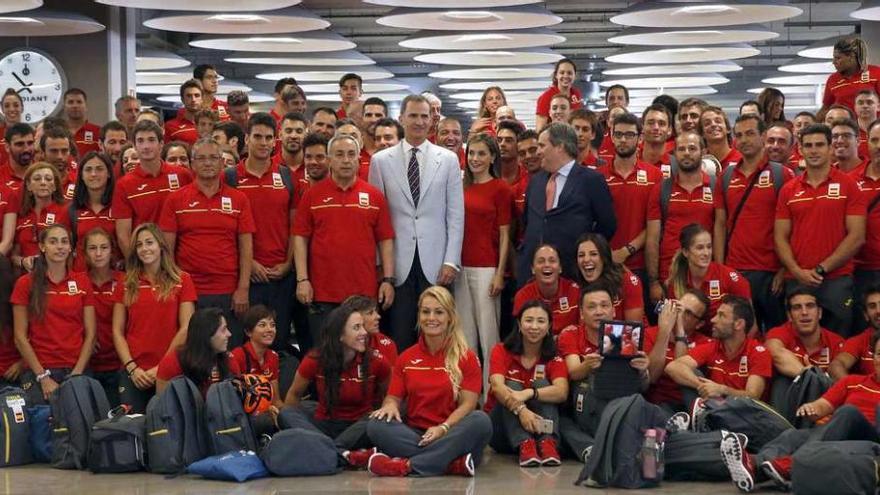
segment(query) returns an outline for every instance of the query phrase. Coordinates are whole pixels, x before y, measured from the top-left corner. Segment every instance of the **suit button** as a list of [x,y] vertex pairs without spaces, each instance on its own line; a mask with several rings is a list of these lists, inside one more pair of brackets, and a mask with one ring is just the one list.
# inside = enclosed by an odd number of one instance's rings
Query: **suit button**
[[414,217],[416,221],[417,220],[420,218],[417,216]]

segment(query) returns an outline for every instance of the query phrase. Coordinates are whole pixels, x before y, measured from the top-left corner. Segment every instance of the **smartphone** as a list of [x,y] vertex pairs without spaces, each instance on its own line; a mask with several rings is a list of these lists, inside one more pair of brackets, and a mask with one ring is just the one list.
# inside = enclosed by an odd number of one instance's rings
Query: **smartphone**
[[539,419],[538,422],[538,433],[545,434],[554,434],[554,421],[547,419]]

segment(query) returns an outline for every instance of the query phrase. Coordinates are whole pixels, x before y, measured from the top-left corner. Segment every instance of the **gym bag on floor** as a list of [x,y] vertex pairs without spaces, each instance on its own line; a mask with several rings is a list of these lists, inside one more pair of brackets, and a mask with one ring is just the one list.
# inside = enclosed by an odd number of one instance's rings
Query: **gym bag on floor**
[[146,468],[146,463],[144,442],[146,417],[142,414],[126,415],[120,406],[111,413],[111,417],[97,422],[93,424],[88,453],[88,468],[95,473],[117,473],[141,471]]
[[880,462],[880,444],[868,441],[819,441],[807,443],[793,454],[791,473],[792,491],[798,495],[874,495],[878,486],[878,462]]
[[252,479],[266,477],[270,475],[261,459],[253,451],[236,451],[205,458],[187,466],[187,472],[215,480],[243,482]]
[[724,430],[747,435],[749,439],[747,451],[755,453],[762,447],[785,431],[793,428],[791,423],[769,405],[761,401],[745,397],[729,397],[722,399],[709,399],[704,402],[706,409],[700,416],[696,422],[699,431],[707,431]]
[[321,433],[300,428],[293,428],[280,431],[274,435],[272,439],[261,452],[260,456],[269,472],[277,476],[314,476],[336,474],[339,470],[339,457],[337,449],[332,440],[327,436]]
[[53,419],[52,466],[61,469],[86,469],[88,449],[92,427],[96,422],[106,418],[110,409],[104,389],[98,381],[85,375],[72,375],[64,379],[57,390],[50,398]]
[[256,451],[258,446],[249,415],[245,413],[237,385],[231,380],[224,380],[217,383],[212,384],[208,390],[205,404],[207,424],[212,450],[215,455],[244,450],[249,451]]
[[188,465],[205,457],[210,454],[210,444],[207,438],[204,401],[199,390],[190,380],[183,376],[178,376],[171,380],[164,391],[151,399],[146,408],[146,446],[149,470],[154,473],[173,474],[183,472]]
[[29,441],[30,431],[24,390],[16,387],[4,387],[0,392],[0,434],[0,467],[19,465],[31,463],[33,459]]

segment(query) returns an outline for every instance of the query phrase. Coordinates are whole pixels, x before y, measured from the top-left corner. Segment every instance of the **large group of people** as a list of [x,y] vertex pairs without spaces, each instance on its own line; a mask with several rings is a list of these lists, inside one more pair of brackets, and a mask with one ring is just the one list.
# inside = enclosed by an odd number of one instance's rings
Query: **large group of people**
[[[880,399],[880,214],[880,69],[866,64],[864,42],[854,37],[837,43],[821,111],[785,117],[785,95],[773,87],[744,103],[732,124],[724,110],[702,99],[659,96],[645,109],[630,108],[627,87],[608,87],[604,112],[589,111],[576,86],[577,68],[568,58],[557,62],[550,87],[536,100],[536,129],[527,129],[507,104],[503,87],[487,87],[472,126],[442,114],[442,103],[433,93],[406,96],[396,117],[382,98],[362,98],[362,79],[355,73],[340,78],[340,107],[309,107],[307,95],[292,77],[277,81],[272,110],[251,114],[246,92],[217,97],[217,70],[201,64],[180,88],[181,108],[168,118],[129,95],[115,101],[116,119],[99,126],[89,121],[87,94],[76,87],[65,92],[63,113],[33,126],[22,121],[23,99],[11,88],[2,95],[0,283],[0,371],[3,383],[20,385],[33,403],[45,402],[68,375],[88,373],[102,383],[109,398],[138,412],[178,374],[188,376],[201,388],[240,372],[263,375],[275,392],[264,413],[276,427],[308,427],[334,438],[343,460],[379,475],[473,474],[486,445],[518,455],[521,466],[558,465],[565,456],[588,459],[603,403],[594,394],[611,374],[631,380],[633,389],[670,412],[692,411],[702,398],[743,396],[767,400],[776,377],[794,378],[811,366],[828,372],[836,382],[824,396],[802,406],[798,414],[819,418],[851,403],[871,422]],[[611,320],[645,327],[625,374],[606,357],[604,327]],[[293,377],[282,376],[280,363],[291,353],[302,359]]]

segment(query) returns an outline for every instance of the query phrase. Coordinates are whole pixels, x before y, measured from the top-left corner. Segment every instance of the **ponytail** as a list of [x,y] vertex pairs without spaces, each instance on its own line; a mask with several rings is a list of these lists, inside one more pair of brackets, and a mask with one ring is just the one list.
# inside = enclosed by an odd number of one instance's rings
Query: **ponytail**
[[48,265],[44,253],[40,253],[34,260],[33,265],[33,269],[31,273],[32,283],[29,298],[28,306],[29,314],[42,321],[45,317],[46,307],[47,274]]
[[688,287],[687,283],[688,277],[688,260],[680,249],[673,257],[670,267],[670,275],[666,282],[667,286],[671,289],[672,293],[668,296],[678,299],[684,294]]

